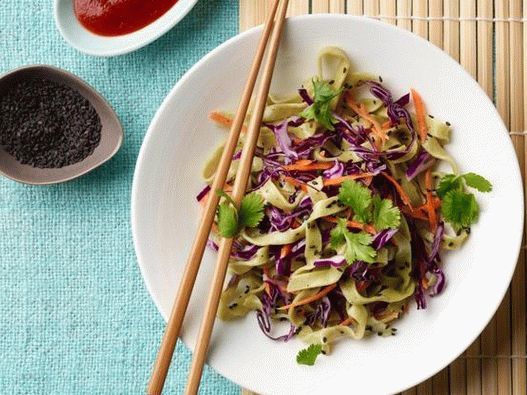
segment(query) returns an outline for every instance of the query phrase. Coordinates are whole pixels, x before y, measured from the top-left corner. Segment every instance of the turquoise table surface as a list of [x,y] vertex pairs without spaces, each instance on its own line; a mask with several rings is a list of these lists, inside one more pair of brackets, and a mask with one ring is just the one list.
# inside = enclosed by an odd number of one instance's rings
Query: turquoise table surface
[[[0,179],[0,394],[69,394],[142,394],[144,390],[164,326],[163,321],[146,291],[136,261],[130,229],[130,196],[133,172],[140,145],[150,121],[165,96],[179,78],[206,53],[236,33],[238,24],[238,5],[236,0],[201,0],[185,19],[166,35],[147,47],[128,55],[105,59],[86,56],[68,47],[54,26],[52,0],[3,0],[0,9],[0,73],[24,64],[39,63],[53,64],[76,73],[101,92],[111,103],[121,119],[125,132],[125,143],[119,153],[109,163],[80,179],[61,185],[41,187],[21,185],[6,179]],[[190,360],[190,352],[179,343],[166,389],[167,394],[182,394]],[[205,370],[200,393],[219,395],[239,394],[239,388],[210,369]]]

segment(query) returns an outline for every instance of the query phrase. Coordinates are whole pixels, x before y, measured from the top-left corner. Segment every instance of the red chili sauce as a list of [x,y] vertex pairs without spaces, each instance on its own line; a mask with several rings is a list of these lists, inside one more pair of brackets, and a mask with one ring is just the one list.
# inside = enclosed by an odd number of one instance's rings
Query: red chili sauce
[[85,28],[96,34],[106,36],[117,36],[126,34],[137,31],[155,21],[169,10],[178,0],[74,0],[74,9],[76,17]]

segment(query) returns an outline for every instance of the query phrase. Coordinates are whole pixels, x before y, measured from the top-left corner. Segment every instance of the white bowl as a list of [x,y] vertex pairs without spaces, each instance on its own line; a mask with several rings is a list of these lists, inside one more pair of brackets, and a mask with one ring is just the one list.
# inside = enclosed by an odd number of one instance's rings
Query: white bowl
[[[428,299],[428,309],[417,311],[413,305],[408,313],[397,322],[397,336],[385,338],[375,336],[363,341],[344,339],[336,344],[331,356],[319,358],[314,367],[298,366],[295,361],[296,352],[305,346],[297,339],[286,343],[271,341],[261,333],[254,314],[234,322],[216,322],[208,360],[211,366],[223,375],[244,387],[262,394],[327,394],[336,393],[383,394],[399,392],[428,378],[449,364],[473,342],[494,314],[507,289],[515,267],[522,236],[523,222],[523,190],[518,164],[508,133],[492,103],[474,80],[450,57],[428,42],[404,30],[373,20],[341,15],[318,15],[293,18],[287,21],[273,82],[273,91],[292,90],[316,72],[317,52],[326,45],[341,46],[351,57],[354,69],[379,74],[396,95],[406,93],[410,87],[416,88],[424,97],[429,112],[453,124],[453,140],[447,149],[457,159],[462,172],[475,171],[491,180],[495,188],[490,194],[477,194],[482,209],[480,218],[463,249],[443,256],[448,283],[442,295]],[[225,137],[225,131],[208,122],[207,113],[215,109],[234,109],[239,99],[261,30],[257,28],[235,37],[206,56],[181,79],[167,97],[152,122],[139,155],[132,192],[132,224],[135,247],[143,277],[151,295],[164,318],[168,317],[201,211],[194,197],[202,186],[199,169],[215,145]],[[215,262],[215,254],[206,251],[182,330],[182,339],[190,348],[194,348]],[[174,370],[181,366],[177,360],[173,362]]]
[[88,30],[79,22],[74,13],[73,6],[73,0],[55,0],[54,5],[54,14],[57,27],[63,37],[73,48],[90,55],[107,57],[125,54],[138,49],[152,42],[164,34],[173,27],[191,10],[198,0],[180,0],[169,10],[159,18],[147,26],[135,32],[120,36],[112,36],[112,37],[97,35]]

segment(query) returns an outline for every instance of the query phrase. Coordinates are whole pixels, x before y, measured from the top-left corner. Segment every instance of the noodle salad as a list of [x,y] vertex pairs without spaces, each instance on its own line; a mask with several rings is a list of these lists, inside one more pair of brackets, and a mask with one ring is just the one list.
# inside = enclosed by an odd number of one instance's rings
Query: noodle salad
[[[443,147],[450,142],[451,125],[427,114],[424,101],[415,89],[397,99],[384,85],[381,77],[367,73],[352,71],[348,56],[340,48],[328,47],[319,53],[319,72],[288,98],[269,96],[265,111],[246,195],[238,208],[229,196],[244,142],[243,130],[223,191],[211,191],[210,187],[223,147],[219,147],[206,164],[202,174],[207,184],[197,198],[203,204],[210,192],[222,195],[209,245],[216,250],[219,237],[235,238],[229,266],[230,278],[222,294],[218,314],[223,321],[239,318],[254,310],[262,333],[274,340],[286,342],[296,336],[309,346],[297,354],[297,363],[312,365],[319,354],[327,354],[334,342],[343,337],[361,339],[369,335],[392,336],[396,333],[393,323],[408,311],[411,300],[415,300],[417,309],[426,309],[428,296],[435,296],[443,291],[446,281],[441,262],[441,251],[460,248],[479,216],[479,207],[473,191],[490,192],[492,187],[489,181],[474,173],[460,173],[457,164]],[[209,118],[227,128],[232,124],[232,113],[212,112]],[[276,334],[278,321],[288,323],[287,331]]]

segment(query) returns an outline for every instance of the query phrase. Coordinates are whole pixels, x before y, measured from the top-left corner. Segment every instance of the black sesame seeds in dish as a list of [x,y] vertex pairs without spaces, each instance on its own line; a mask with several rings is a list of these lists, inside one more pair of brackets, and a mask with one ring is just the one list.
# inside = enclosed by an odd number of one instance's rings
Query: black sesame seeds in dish
[[35,78],[18,82],[13,85],[0,96],[0,143],[6,151],[21,163],[40,168],[60,168],[80,162],[92,154],[100,142],[102,125],[98,114],[90,102],[74,89],[65,85],[44,78]]

